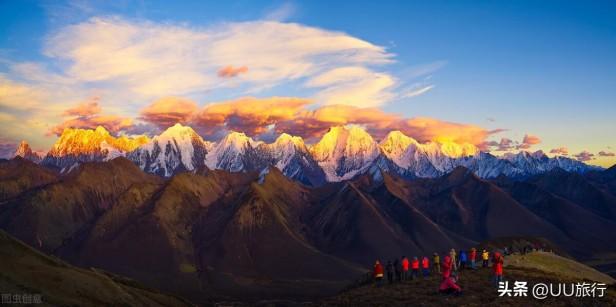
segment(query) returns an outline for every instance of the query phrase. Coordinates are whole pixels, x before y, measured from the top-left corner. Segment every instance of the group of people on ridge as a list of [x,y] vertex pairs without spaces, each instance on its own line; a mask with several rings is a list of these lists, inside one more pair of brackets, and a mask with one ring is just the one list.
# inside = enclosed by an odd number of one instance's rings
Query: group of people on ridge
[[[467,269],[477,269],[477,264],[479,260],[478,256],[481,257],[483,268],[489,267],[490,253],[484,249],[479,256],[477,249],[473,248],[469,251],[460,251],[459,256],[453,248],[444,258],[442,262],[438,253],[434,253],[432,260],[432,267],[427,256],[422,257],[421,262],[416,256],[411,260],[404,256],[393,261],[389,260],[384,267],[379,260],[375,262],[373,275],[378,287],[381,287],[386,277],[389,284],[419,278],[421,268],[421,274],[424,279],[430,276],[431,272],[435,274],[442,274],[442,279],[438,290],[443,293],[450,293],[461,294],[462,290],[457,282],[459,278],[459,271]],[[503,281],[503,255],[497,251],[492,253],[492,264],[494,275],[494,282],[497,287],[499,282]]]

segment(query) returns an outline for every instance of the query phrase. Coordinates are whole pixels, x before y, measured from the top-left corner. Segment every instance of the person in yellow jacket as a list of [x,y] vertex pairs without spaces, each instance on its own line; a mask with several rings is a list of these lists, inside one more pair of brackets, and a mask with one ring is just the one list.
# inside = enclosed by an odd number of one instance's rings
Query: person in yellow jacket
[[489,252],[484,249],[482,253],[482,258],[483,262],[482,267],[488,267],[489,253]]
[[441,267],[440,258],[439,254],[435,252],[433,255],[433,267],[434,273],[438,273],[439,275],[441,272]]

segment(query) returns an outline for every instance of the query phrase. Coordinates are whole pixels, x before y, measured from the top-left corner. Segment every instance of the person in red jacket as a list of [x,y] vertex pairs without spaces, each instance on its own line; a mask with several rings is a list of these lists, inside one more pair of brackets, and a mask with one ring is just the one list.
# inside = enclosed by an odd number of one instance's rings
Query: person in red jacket
[[384,275],[384,269],[382,265],[379,260],[376,260],[376,262],[374,266],[374,270],[373,275],[376,282],[377,287],[381,287]]
[[422,263],[423,277],[426,278],[428,277],[430,272],[429,267],[429,262],[428,257],[424,256],[422,260]]
[[498,287],[501,281],[502,283],[503,279],[503,264],[504,260],[502,255],[498,252],[493,253],[493,260],[492,258],[493,263],[494,279],[495,286]]
[[407,257],[403,256],[402,259],[401,264],[402,262],[402,279],[403,281],[408,279],[409,277],[409,265],[410,265],[409,261]]
[[411,263],[412,272],[411,275],[411,279],[418,278],[419,274],[419,265],[420,267],[419,261],[417,257],[414,257]]
[[457,295],[460,295],[462,291],[461,287],[457,284],[457,280],[456,276],[452,275],[445,278],[444,277],[439,287],[439,292],[446,294],[450,294],[453,293]]
[[442,266],[442,275],[443,279],[448,278],[450,277],[452,269],[452,260],[450,256],[448,255],[444,257],[444,258]]
[[477,250],[475,248],[471,248],[471,250],[469,256],[470,261],[471,269],[476,269],[476,264]]

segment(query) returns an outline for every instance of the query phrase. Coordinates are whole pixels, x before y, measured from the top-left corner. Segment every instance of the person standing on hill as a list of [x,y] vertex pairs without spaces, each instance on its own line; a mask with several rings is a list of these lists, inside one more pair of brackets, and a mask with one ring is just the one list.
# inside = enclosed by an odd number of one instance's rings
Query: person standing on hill
[[466,268],[467,259],[467,255],[466,251],[462,250],[461,249],[459,256],[459,270],[462,270]]
[[381,287],[383,278],[384,276],[384,269],[379,260],[376,260],[374,267],[373,275],[376,282],[377,287]]
[[397,259],[395,259],[394,264],[395,275],[396,281],[400,282],[401,280],[401,273],[402,269],[401,262]]
[[482,253],[482,261],[483,259],[482,267],[488,267],[489,253],[488,251],[484,249]]
[[498,287],[501,281],[502,282],[503,280],[503,265],[504,261],[503,256],[499,252],[495,252],[492,259],[493,263],[494,279],[495,286]]
[[433,255],[433,269],[435,274],[440,274],[441,272],[440,258],[439,254],[435,252]]
[[452,260],[450,256],[448,255],[444,257],[444,258],[442,266],[442,276],[444,279],[450,277],[453,267]]
[[393,283],[394,279],[394,267],[391,260],[390,259],[387,263],[386,267],[388,283],[391,284]]
[[473,247],[471,250],[469,255],[470,265],[472,269],[476,269],[476,260],[477,252],[475,248]]
[[402,262],[401,260],[402,266],[402,278],[404,281],[408,279],[409,279],[409,266],[410,264],[408,258],[404,256],[402,256]]
[[452,270],[456,271],[457,269],[457,255],[455,249],[452,248],[450,251],[449,255],[451,259],[452,265]]
[[423,277],[426,278],[428,277],[430,272],[429,267],[429,260],[427,256],[424,256],[422,260],[422,263]]
[[411,279],[418,278],[419,276],[419,261],[417,257],[414,257],[411,263],[412,272],[411,275]]

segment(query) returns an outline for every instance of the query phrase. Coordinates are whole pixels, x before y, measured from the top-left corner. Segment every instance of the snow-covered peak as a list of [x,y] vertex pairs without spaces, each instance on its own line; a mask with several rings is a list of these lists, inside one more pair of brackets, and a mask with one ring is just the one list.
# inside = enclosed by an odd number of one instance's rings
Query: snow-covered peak
[[193,170],[204,165],[205,156],[208,150],[212,146],[210,142],[205,141],[190,127],[177,124],[168,128],[162,133],[154,138],[149,142],[128,155],[129,159],[135,162],[143,170],[165,176],[170,176],[179,171]]
[[100,154],[101,150],[101,144],[104,142],[120,151],[127,152],[131,151],[143,144],[149,141],[148,138],[143,136],[134,138],[130,138],[125,136],[117,137],[112,136],[104,127],[99,126],[95,129],[73,129],[69,128],[65,129],[60,137],[49,152],[49,155],[57,157],[68,155],[85,155]]
[[228,134],[221,140],[217,143],[216,148],[231,148],[237,151],[242,151],[249,146],[254,147],[260,143],[255,141],[244,133],[236,132],[233,131]]
[[190,138],[194,136],[198,136],[198,135],[192,128],[188,126],[184,126],[179,123],[176,123],[175,125],[168,128],[161,134],[156,138],[161,139],[165,139],[163,138],[169,139],[173,138],[177,139],[181,139]]
[[246,171],[248,167],[248,164],[256,162],[250,160],[255,158],[253,156],[253,150],[262,142],[256,142],[251,138],[240,132],[231,132],[217,143],[207,155],[205,161],[206,166],[211,169],[225,169],[233,172]]
[[305,144],[302,137],[292,136],[283,132],[273,143],[269,144],[261,144],[260,146],[271,152],[274,156],[278,156],[280,161],[280,159],[285,160],[284,156],[285,157],[291,156],[297,152],[302,152],[307,153],[308,149]]
[[532,157],[538,159],[545,158],[547,157],[545,153],[541,150],[538,150],[531,154]]
[[395,130],[388,133],[388,134],[379,144],[383,152],[387,155],[398,156],[407,150],[410,145],[416,145],[419,143],[414,139],[407,136],[400,131]]
[[457,158],[471,156],[475,155],[479,153],[479,149],[472,144],[466,143],[458,143],[451,141],[440,141],[442,142],[437,142],[440,146],[440,151],[445,155],[452,158]]
[[154,144],[158,143],[161,147],[169,143],[174,143],[180,145],[188,146],[188,144],[192,144],[193,140],[197,140],[203,143],[203,139],[189,126],[184,126],[178,123],[173,126],[168,128],[162,133],[159,135],[154,137],[145,147],[151,148]]
[[292,146],[296,148],[305,149],[306,147],[304,140],[300,137],[296,136],[292,136],[286,133],[282,133],[275,141],[273,144],[274,144],[278,147],[290,147]]
[[398,166],[404,169],[408,169],[412,165],[414,160],[416,160],[419,153],[418,148],[421,152],[421,145],[414,139],[405,135],[399,131],[392,131],[381,141],[379,145],[384,155]]
[[[195,146],[206,147],[206,144],[202,138],[190,127],[176,123],[174,126],[167,128],[164,132],[159,135],[154,137],[150,142],[142,147],[147,151],[152,152],[157,151],[157,148],[163,151],[163,154],[159,156],[159,159],[167,159],[168,151],[167,146],[177,153],[181,161],[179,161],[186,169],[191,170],[195,168],[194,161],[193,162]],[[169,171],[164,175],[170,175]]]
[[311,148],[311,152],[315,160],[323,169],[327,177],[328,181],[339,181],[349,179],[358,174],[362,173],[369,168],[371,163],[379,156],[380,151],[378,145],[366,131],[356,126],[350,127],[332,127],[323,137],[320,141]]
[[379,153],[378,145],[366,131],[356,126],[346,127],[339,126],[331,128],[322,138],[319,142],[312,147],[312,152],[316,161],[323,161],[337,159],[344,156],[349,157],[356,155],[361,155],[374,158]]
[[588,165],[582,162],[567,157],[557,156],[559,157],[549,158],[543,151],[539,150],[532,153],[525,151],[521,151],[517,153],[505,153],[501,158],[510,162],[525,175],[533,175],[549,171],[557,167],[567,171],[580,172],[585,172],[591,170],[597,169],[596,167]]
[[37,163],[41,161],[42,156],[37,153],[32,151],[32,150],[28,143],[24,140],[20,142],[20,143],[13,156],[16,157],[18,156],[23,158]]

